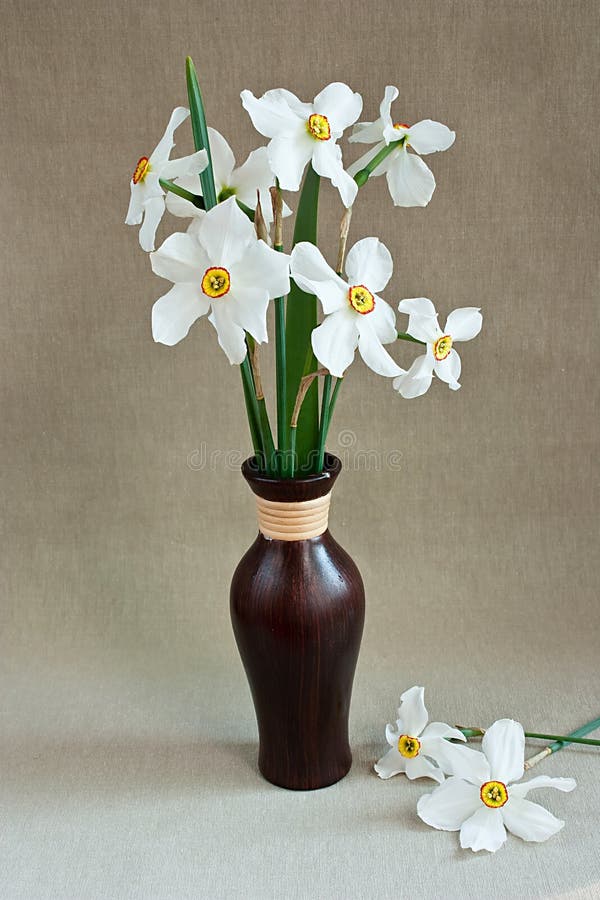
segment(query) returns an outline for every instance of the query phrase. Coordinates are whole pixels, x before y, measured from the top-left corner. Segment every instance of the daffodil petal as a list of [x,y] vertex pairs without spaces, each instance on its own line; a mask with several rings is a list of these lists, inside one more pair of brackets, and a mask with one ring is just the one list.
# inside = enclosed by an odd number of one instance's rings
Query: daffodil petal
[[208,156],[206,150],[200,150],[195,153],[185,157],[168,160],[161,165],[159,174],[161,178],[170,180],[179,177],[189,175],[198,175],[205,170],[208,164]]
[[369,322],[382,344],[396,343],[397,339],[396,317],[393,309],[381,297],[375,296],[375,307],[369,315]]
[[[265,290],[258,287],[244,286],[232,287],[231,294],[221,300],[214,301],[213,308],[221,304],[226,304],[231,320],[253,336],[258,343],[268,342],[267,325],[266,321],[269,298]],[[232,275],[232,285],[236,284]]]
[[355,320],[359,335],[358,349],[361,356],[366,365],[379,375],[392,378],[404,374],[404,370],[398,365],[384,348],[373,326],[369,321],[369,317],[355,313]]
[[337,188],[344,206],[348,207],[352,206],[358,191],[358,187],[354,179],[344,169],[342,159],[342,151],[338,144],[328,141],[326,142],[316,142],[312,155],[312,161],[313,167],[318,174],[331,180],[333,186]]
[[450,739],[450,738],[459,740],[464,742],[466,739],[465,735],[459,730],[445,723],[439,722],[431,722],[426,727],[421,736],[421,742],[427,739],[436,739],[441,738]]
[[433,364],[434,362],[432,354],[426,354],[416,358],[409,369],[406,373],[394,379],[393,386],[405,399],[412,399],[422,395],[427,392],[431,384],[433,376]]
[[421,121],[410,127],[408,134],[408,139],[410,144],[418,154],[427,154],[448,149],[454,143],[455,137],[455,133],[442,123],[427,119]]
[[435,189],[436,183],[433,174],[421,158],[403,148],[394,157],[393,161],[389,163],[386,174],[389,190],[395,205],[402,207],[424,207],[429,203]]
[[143,199],[132,179],[130,185],[130,201],[125,220],[125,224],[132,225],[137,225],[142,222],[143,214]]
[[211,159],[217,197],[224,186],[230,186],[231,177],[234,171],[235,165],[235,157],[228,142],[220,132],[209,126],[208,131],[211,154]]
[[394,746],[374,765],[374,769],[381,779],[388,779],[397,774],[405,772],[407,761]]
[[528,800],[515,797],[511,791],[508,802],[501,810],[504,823],[510,832],[526,841],[541,842],[554,835],[564,827],[565,822],[557,818],[542,806]]
[[174,145],[174,131],[189,117],[189,109],[182,107],[176,107],[173,111],[166,129],[163,136],[149,158],[151,163],[157,163],[168,159],[170,153]]
[[408,298],[401,301],[398,307],[399,311],[413,316],[413,314],[426,317],[437,317],[437,313],[433,303],[429,298],[420,297],[418,298]]
[[269,225],[273,219],[269,187],[274,184],[274,177],[268,161],[268,151],[266,147],[259,147],[251,152],[244,163],[232,173],[229,184],[235,191],[237,199],[254,209],[257,202],[257,191],[259,189],[263,216]]
[[295,191],[299,189],[303,174],[307,164],[312,157],[314,141],[306,134],[276,137],[269,143],[267,150],[269,163],[273,172],[278,178],[282,189]]
[[403,733],[416,737],[422,733],[428,721],[428,714],[424,702],[424,687],[415,685],[403,693],[400,699],[401,701],[398,710],[398,717],[402,723]]
[[218,266],[230,267],[243,257],[248,247],[256,241],[256,236],[253,225],[245,214],[240,210],[233,196],[211,209],[202,220],[199,232],[199,238],[200,242],[207,252],[211,265]]
[[155,302],[152,311],[152,332],[154,341],[170,346],[175,345],[185,337],[194,322],[209,311],[210,305],[197,286],[189,284],[175,284],[170,291]]
[[151,198],[144,203],[144,219],[139,231],[139,241],[140,245],[144,251],[149,252],[153,251],[155,246],[155,238],[156,232],[165,211],[165,202],[163,196]]
[[153,272],[159,276],[175,283],[183,282],[200,284],[204,273],[211,263],[207,255],[194,236],[186,233],[175,233],[167,238],[158,250],[150,254],[150,261]]
[[271,138],[287,133],[291,135],[298,128],[299,115],[292,108],[284,93],[280,91],[268,91],[260,98],[256,98],[250,90],[243,90],[241,94],[242,105],[249,115],[256,130],[266,137]]
[[533,789],[544,788],[550,787],[565,792],[571,792],[576,786],[576,781],[572,778],[554,777],[542,775],[533,778],[528,781],[523,781],[515,784],[511,784],[509,788],[509,794],[510,798],[525,798],[529,791]]
[[440,763],[447,774],[456,776],[479,787],[485,782],[490,780],[490,766],[485,754],[464,744],[454,744],[446,742],[448,746],[444,748],[443,761],[440,757]]
[[291,276],[300,288],[306,292],[317,296],[321,302],[325,315],[349,308],[348,299],[348,286],[327,263],[319,249],[310,242],[300,242],[294,247],[290,259],[290,266]]
[[458,831],[464,822],[470,818],[481,806],[479,791],[477,787],[457,777],[449,777],[432,792],[421,796],[417,805],[417,812],[420,818],[427,824],[439,830]]
[[445,780],[444,774],[440,767],[435,765],[421,753],[413,759],[406,759],[406,775],[411,781],[419,778],[426,777],[430,778],[436,781],[440,784]]
[[491,778],[507,784],[520,779],[524,771],[524,755],[525,741],[523,728],[521,724],[511,719],[496,720],[486,731],[482,740],[482,749],[489,762]]
[[[189,201],[169,191],[166,195],[165,199],[167,210],[173,215],[184,218],[197,217],[203,215],[204,211],[195,206]],[[177,185],[189,191],[197,196],[202,196],[202,192],[200,180],[197,174],[187,175],[174,180]]]
[[334,82],[325,87],[314,99],[313,104],[314,112],[326,116],[329,122],[330,128],[334,135],[338,136],[358,119],[362,111],[363,102],[360,94],[353,92],[349,86],[340,82]]
[[464,822],[460,830],[460,844],[463,849],[471,849],[475,852],[482,850],[493,852],[497,851],[507,839],[506,830],[504,826],[502,811],[498,809],[491,809],[482,805],[475,813]]
[[225,302],[220,304],[218,300],[213,304],[209,320],[217,332],[219,344],[227,356],[231,364],[241,364],[246,356],[247,350],[244,330],[238,323],[233,320],[231,306]]
[[322,324],[312,331],[311,340],[313,351],[318,361],[335,377],[342,377],[353,360],[359,337],[354,315],[349,310],[341,309],[326,317]]
[[[382,141],[360,157],[348,167],[348,174],[353,177],[360,171],[366,167],[377,154],[386,144]],[[385,170],[380,164],[372,173],[370,177],[376,176],[384,174]]]
[[274,299],[288,294],[290,289],[289,265],[290,257],[286,254],[272,250],[261,240],[250,245],[240,260],[231,267],[230,273],[233,284],[238,283],[251,288],[257,288],[265,292],[269,299]]
[[461,362],[460,357],[456,350],[452,349],[447,357],[443,360],[435,360],[434,365],[434,371],[438,378],[447,383],[451,390],[458,390],[460,387],[459,379],[461,371]]
[[478,335],[482,327],[482,316],[479,308],[475,308],[467,307],[454,310],[449,315],[446,322],[444,333],[452,336],[453,341],[467,341],[472,339]]
[[346,258],[345,269],[349,284],[355,285],[361,284],[373,293],[377,293],[385,288],[393,274],[393,260],[387,247],[376,237],[368,237],[357,241],[349,251]]

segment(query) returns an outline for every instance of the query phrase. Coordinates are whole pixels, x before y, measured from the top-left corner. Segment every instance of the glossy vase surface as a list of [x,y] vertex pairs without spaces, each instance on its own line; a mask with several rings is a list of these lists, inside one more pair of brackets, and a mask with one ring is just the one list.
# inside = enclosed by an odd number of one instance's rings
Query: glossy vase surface
[[276,785],[297,790],[311,790],[334,784],[348,772],[352,760],[348,737],[348,721],[352,686],[364,624],[364,590],[360,573],[351,558],[334,539],[327,528],[330,492],[341,469],[340,460],[328,454],[323,474],[285,481],[260,474],[253,459],[245,461],[241,470],[256,498],[260,532],[233,574],[230,601],[233,630],[252,693],[259,729],[259,769],[265,778]]

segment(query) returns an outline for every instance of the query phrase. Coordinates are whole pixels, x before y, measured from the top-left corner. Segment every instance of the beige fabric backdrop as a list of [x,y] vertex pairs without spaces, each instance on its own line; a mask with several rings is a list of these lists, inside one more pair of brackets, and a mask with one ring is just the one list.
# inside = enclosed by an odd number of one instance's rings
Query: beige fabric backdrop
[[[219,0],[128,3],[0,0],[2,47],[2,467],[4,507],[0,729],[0,879],[2,900],[198,898],[596,897],[600,895],[597,789],[600,759],[587,749],[559,753],[539,771],[575,775],[580,784],[574,795],[539,794],[568,824],[558,837],[538,848],[513,838],[495,858],[458,851],[457,836],[429,831],[414,815],[424,784],[382,783],[370,771],[403,688],[423,682],[433,717],[478,724],[509,714],[535,729],[570,729],[599,714],[597,505],[598,391],[598,4],[573,0],[277,3]],[[150,306],[164,289],[124,222],[130,173],[139,156],[153,148],[174,105],[185,103],[184,56],[197,60],[210,121],[231,140],[239,161],[260,142],[239,102],[239,90],[286,86],[308,99],[331,80],[344,80],[364,95],[366,117],[374,116],[385,84],[398,84],[400,119],[438,118],[457,130],[456,146],[429,159],[439,185],[428,209],[393,210],[382,178],[360,193],[351,238],[378,234],[392,250],[396,268],[388,299],[427,294],[444,313],[460,305],[482,305],[486,323],[480,339],[463,347],[463,389],[455,395],[437,381],[426,398],[405,403],[357,361],[341,394],[329,449],[345,454],[349,469],[337,484],[331,528],[361,566],[368,593],[368,612],[352,712],[353,772],[340,786],[315,794],[288,794],[261,781],[256,771],[254,713],[228,622],[228,579],[256,529],[250,494],[223,452],[249,450],[238,373],[227,364],[206,321],[175,349],[152,344]],[[341,206],[329,186],[324,188],[321,223],[322,248],[333,254]],[[374,451],[372,472],[357,471],[357,451]],[[178,152],[192,146],[182,127]]]

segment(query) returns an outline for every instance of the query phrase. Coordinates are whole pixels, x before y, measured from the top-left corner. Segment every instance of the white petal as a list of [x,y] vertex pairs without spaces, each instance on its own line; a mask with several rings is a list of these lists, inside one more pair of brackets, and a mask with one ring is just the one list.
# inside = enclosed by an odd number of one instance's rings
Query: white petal
[[403,207],[425,207],[431,199],[436,185],[433,174],[421,158],[414,154],[409,153],[404,148],[394,156],[393,160],[389,165],[386,173],[389,190],[395,205]]
[[521,724],[511,719],[502,719],[495,722],[485,733],[482,740],[482,749],[488,759],[490,766],[491,779],[498,780],[506,784],[520,779],[524,771],[524,753],[525,741],[523,728]]
[[392,747],[374,766],[374,769],[381,779],[387,779],[396,775],[404,772],[406,760],[399,752],[396,747]]
[[333,186],[338,189],[342,202],[347,208],[352,206],[358,191],[358,187],[354,179],[344,170],[341,149],[338,144],[329,141],[317,142],[313,150],[312,159],[313,167],[318,174],[331,180]]
[[541,842],[546,840],[564,827],[564,821],[557,818],[542,806],[527,800],[519,798],[513,798],[511,793],[511,798],[502,809],[502,815],[505,825],[512,833],[526,841]]
[[447,774],[454,775],[480,788],[482,784],[491,779],[490,766],[485,754],[464,744],[452,744],[448,742],[444,754],[443,767]]
[[427,119],[421,121],[410,127],[408,134],[408,142],[418,154],[427,154],[438,151],[443,151],[447,149],[454,143],[455,137],[455,133],[446,126],[441,123]]
[[210,264],[209,258],[198,242],[192,235],[184,233],[176,233],[169,236],[157,251],[150,255],[151,266],[154,273],[175,283],[181,282],[194,283],[200,286],[203,275]]
[[341,309],[326,317],[322,324],[312,331],[311,340],[313,351],[319,362],[336,377],[343,377],[344,373],[353,360],[356,347],[358,343],[358,332],[355,322],[355,317],[349,310]]
[[[360,157],[348,167],[348,174],[353,177],[360,171],[366,167],[377,154],[386,144],[382,141]],[[380,165],[372,172],[370,177],[372,177],[384,174],[385,169]]]
[[396,319],[394,311],[381,297],[375,295],[375,306],[372,312],[368,314],[369,322],[382,344],[396,343],[397,337]]
[[397,746],[398,740],[402,733],[398,727],[395,727],[388,723],[386,726],[385,734],[387,742],[392,746]]
[[220,304],[218,300],[213,305],[209,320],[216,330],[219,344],[226,354],[232,365],[242,363],[247,352],[244,329],[234,322],[232,316],[232,307],[226,303]]
[[294,247],[290,259],[290,266],[291,276],[301,289],[308,293],[316,295],[320,300],[325,314],[329,314],[338,310],[349,309],[348,296],[348,286],[328,264],[318,248],[310,242],[300,242]]
[[149,252],[154,250],[156,231],[165,211],[165,205],[164,196],[150,198],[144,204],[144,219],[139,231],[139,243],[143,250]]
[[471,817],[481,804],[479,788],[456,777],[449,777],[431,793],[421,796],[417,805],[417,812],[420,818],[427,824],[439,830],[456,831],[460,829],[464,821]]
[[206,250],[212,265],[229,267],[242,258],[247,248],[257,240],[253,225],[246,215],[239,209],[235,196],[230,198],[212,208],[202,220],[199,232],[199,241]]
[[307,164],[312,157],[314,141],[306,133],[303,135],[275,137],[269,144],[267,149],[270,168],[278,178],[282,189],[295,191],[299,189],[303,174]]
[[394,379],[393,386],[405,399],[411,399],[423,395],[430,387],[433,376],[433,356],[429,354],[425,354],[416,358],[410,368],[405,374]]
[[525,798],[530,790],[540,788],[550,787],[565,792],[571,792],[576,786],[576,781],[572,778],[553,777],[542,775],[533,778],[529,780],[510,785],[509,794],[509,798]]
[[188,156],[166,161],[160,166],[159,173],[160,178],[171,179],[188,175],[198,175],[205,170],[208,164],[208,156],[206,150],[201,150]]
[[453,341],[467,341],[477,336],[481,330],[482,326],[482,316],[479,308],[460,308],[451,312],[448,317],[446,323],[444,333],[452,336]]
[[230,186],[231,178],[235,165],[235,157],[226,139],[215,128],[208,127],[209,142],[216,193],[217,197],[224,186]]
[[234,283],[232,275],[232,288],[230,294],[220,300],[213,301],[213,309],[219,305],[227,305],[229,317],[232,321],[251,334],[258,343],[268,342],[267,325],[266,321],[269,298],[265,290],[249,286],[233,287]]
[[138,186],[131,179],[130,186],[130,200],[125,220],[125,224],[132,225],[137,225],[142,222],[143,212],[143,197],[141,191],[138,190]]
[[398,90],[395,86],[386,86],[383,99],[380,105],[380,117],[375,122],[367,123],[359,123],[354,129],[349,141],[353,142],[372,143],[381,141],[385,127],[391,124],[391,104],[398,96]]
[[[465,743],[454,743],[444,738],[431,736],[425,733],[421,738],[422,753],[434,759],[443,771],[449,774],[459,775],[472,771],[468,767],[471,760],[468,755],[466,765],[464,753],[466,747]],[[475,760],[480,766],[482,772],[485,768],[482,760]],[[474,780],[470,778],[464,780]]]
[[300,120],[305,124],[313,111],[313,104],[301,100],[289,90],[281,88],[277,88],[266,92],[263,97],[274,103],[280,103],[287,106],[295,115]]
[[160,141],[148,159],[152,163],[160,162],[169,158],[170,152],[174,145],[174,132],[179,125],[189,117],[189,110],[182,107],[176,107],[173,111],[164,134]]
[[507,835],[503,822],[502,812],[498,809],[491,809],[483,805],[472,816],[463,823],[460,832],[460,846],[465,849],[469,848],[476,852],[484,849],[493,852],[497,851],[506,840]]
[[[172,214],[178,217],[188,218],[204,215],[204,211],[195,206],[189,201],[169,191],[166,195],[165,200],[167,210]],[[202,196],[202,190],[200,180],[197,174],[195,175],[187,175],[176,179],[175,183],[181,187],[189,191],[197,196]]]
[[401,701],[398,711],[398,717],[402,723],[403,733],[417,738],[424,730],[428,720],[428,714],[424,702],[424,687],[420,686],[413,686],[401,695]]
[[314,99],[313,106],[316,113],[326,116],[330,124],[330,128],[334,135],[339,136],[343,131],[357,120],[361,113],[363,103],[361,95],[352,91],[345,83],[335,82],[325,87]]
[[392,276],[393,270],[393,260],[387,247],[377,237],[367,237],[356,242],[348,253],[346,258],[345,269],[349,284],[355,285],[360,284],[367,287],[372,293],[377,293],[385,288]]
[[385,377],[396,377],[406,373],[393,359],[384,348],[374,328],[374,324],[369,321],[370,316],[355,312],[354,316],[359,335],[358,350],[364,362],[373,371]]
[[152,311],[152,333],[155,341],[171,346],[175,345],[187,335],[192,324],[201,316],[206,314],[211,306],[197,286],[186,284],[175,284],[170,291],[155,302]]
[[273,250],[261,240],[250,245],[241,259],[230,268],[232,285],[241,284],[245,287],[259,289],[266,294],[268,299],[273,299],[287,295],[290,289],[289,267],[290,257],[286,254]]
[[265,220],[269,224],[272,220],[271,200],[268,190],[275,180],[268,161],[268,152],[266,147],[260,147],[251,152],[242,166],[235,170],[229,179],[229,186],[235,189],[237,198],[253,209],[256,207],[256,194],[257,188],[261,193],[261,203]]
[[437,313],[434,304],[427,298],[422,297],[418,298],[403,299],[398,306],[399,311],[406,313],[410,315],[414,314],[427,317],[436,317]]
[[430,722],[421,735],[421,743],[427,739],[450,738],[459,740],[464,742],[466,739],[465,735],[459,730],[445,723],[439,722]]
[[452,349],[447,357],[443,361],[435,360],[434,365],[434,371],[438,378],[447,383],[452,390],[457,390],[461,387],[458,381],[461,371],[461,362],[460,357],[456,350]]
[[285,93],[280,91],[268,91],[258,100],[249,90],[245,90],[241,92],[242,105],[248,113],[257,131],[267,137],[271,138],[292,133],[297,130],[299,121],[298,113],[292,109]]
[[406,774],[409,779],[413,780],[424,777],[431,778],[441,784],[445,778],[443,771],[427,759],[421,753],[414,758],[406,760]]

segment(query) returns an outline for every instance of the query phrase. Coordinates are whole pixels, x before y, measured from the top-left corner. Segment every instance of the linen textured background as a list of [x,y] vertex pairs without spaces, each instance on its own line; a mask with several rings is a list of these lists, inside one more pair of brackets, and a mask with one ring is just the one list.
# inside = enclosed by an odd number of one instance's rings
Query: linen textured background
[[[600,893],[597,787],[600,761],[590,749],[565,749],[537,770],[577,777],[575,793],[538,795],[567,825],[559,835],[540,847],[512,839],[495,857],[458,850],[457,836],[431,831],[416,818],[416,800],[430,783],[380,782],[371,771],[403,689],[425,683],[431,718],[474,725],[511,715],[533,730],[570,730],[599,714],[598,634],[598,227],[600,7],[592,0],[462,0],[383,3],[146,0],[142,3],[1,0],[2,211],[2,476],[3,497],[0,734],[0,894],[4,900],[165,900],[175,898],[597,897]],[[328,446],[348,464],[332,499],[331,531],[356,560],[365,579],[368,609],[351,716],[354,768],[339,786],[313,794],[288,794],[257,776],[254,715],[227,614],[229,579],[256,530],[252,497],[228,454],[250,452],[238,372],[229,366],[204,319],[176,349],[152,344],[150,306],[169,286],[153,275],[133,229],[123,225],[132,168],[157,143],[174,105],[185,104],[184,57],[195,57],[210,123],[230,140],[239,163],[262,141],[239,104],[239,91],[285,86],[309,100],[329,81],[344,80],[365,97],[363,119],[375,118],[386,83],[401,89],[393,113],[402,121],[437,118],[458,132],[451,150],[427,158],[439,184],[428,209],[394,210],[383,177],[359,192],[350,241],[375,233],[391,248],[396,270],[385,299],[428,295],[444,315],[457,306],[482,305],[485,329],[477,340],[461,346],[464,387],[456,394],[437,381],[424,399],[404,401],[357,359],[341,392]],[[325,184],[321,202],[320,244],[333,260],[341,211],[337,193]],[[177,132],[177,156],[192,149],[186,124]],[[159,240],[183,223],[166,219]],[[415,352],[403,344],[397,357],[409,363]]]

